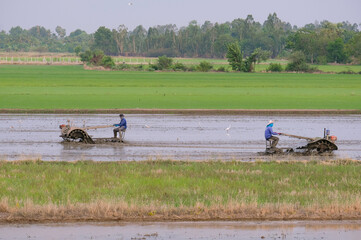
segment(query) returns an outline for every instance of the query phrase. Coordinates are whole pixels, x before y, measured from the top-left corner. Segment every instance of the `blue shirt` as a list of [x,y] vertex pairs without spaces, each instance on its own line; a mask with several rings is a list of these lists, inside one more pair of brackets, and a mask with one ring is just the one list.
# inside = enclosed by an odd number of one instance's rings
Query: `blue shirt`
[[120,122],[119,124],[115,124],[114,126],[120,127],[124,126],[124,129],[127,129],[127,123],[125,118],[123,118]]
[[271,135],[278,135],[278,133],[273,132],[272,128],[271,126],[267,126],[265,132],[265,139],[267,140],[273,136]]

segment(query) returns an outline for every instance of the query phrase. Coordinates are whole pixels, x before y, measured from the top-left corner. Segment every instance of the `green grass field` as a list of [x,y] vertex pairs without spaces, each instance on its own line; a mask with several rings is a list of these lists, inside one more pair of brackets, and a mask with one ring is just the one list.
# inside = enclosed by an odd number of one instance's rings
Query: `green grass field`
[[203,109],[361,109],[361,75],[316,74],[270,73],[211,73],[189,72],[138,72],[116,71],[96,71],[84,70],[82,66],[35,66],[13,65],[0,65],[0,108],[17,109],[106,109],[129,108],[146,108]]
[[[199,215],[207,219],[216,219],[224,215],[229,218],[253,217],[255,219],[262,216],[266,218],[279,217],[287,219],[292,217],[307,218],[315,217],[337,219],[340,213],[344,218],[360,214],[360,179],[361,163],[354,161],[339,160],[335,161],[280,162],[256,162],[252,163],[236,162],[189,162],[167,161],[123,162],[77,162],[73,163],[32,161],[24,162],[12,162],[0,161],[0,212],[23,212],[20,216],[25,219],[33,214],[46,218],[48,214],[53,214],[58,218],[62,218],[67,214],[100,214],[103,220],[121,214],[128,214],[139,218],[161,214],[165,219],[177,217],[181,219],[190,215],[195,218]],[[85,206],[76,204],[84,204],[90,208],[87,213],[80,211],[74,213],[74,208],[81,209]],[[67,206],[73,210],[67,212],[64,206]],[[215,211],[216,216],[208,213]]]

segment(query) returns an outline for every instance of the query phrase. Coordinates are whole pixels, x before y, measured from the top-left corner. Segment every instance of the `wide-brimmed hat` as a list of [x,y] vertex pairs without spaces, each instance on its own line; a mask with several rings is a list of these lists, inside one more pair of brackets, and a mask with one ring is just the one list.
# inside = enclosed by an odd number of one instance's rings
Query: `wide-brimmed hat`
[[275,120],[269,120],[268,124],[266,125],[269,125],[275,122],[273,121]]

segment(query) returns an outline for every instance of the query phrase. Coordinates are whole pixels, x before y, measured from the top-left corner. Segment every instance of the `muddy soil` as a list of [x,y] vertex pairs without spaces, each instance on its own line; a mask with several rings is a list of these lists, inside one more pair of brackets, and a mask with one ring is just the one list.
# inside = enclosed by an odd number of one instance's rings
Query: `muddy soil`
[[327,221],[319,222],[301,221],[297,222],[293,221],[291,222],[200,222],[146,223],[79,223],[57,224],[32,224],[0,225],[0,239],[332,239],[354,239],[358,239],[361,235],[361,221]]
[[[61,160],[91,160],[102,161],[125,160],[169,159],[188,160],[201,160],[208,159],[237,160],[252,161],[256,159],[271,159],[276,157],[262,156],[257,153],[265,151],[264,129],[267,122],[271,118],[276,120],[274,131],[309,137],[323,137],[323,127],[330,129],[332,134],[338,137],[337,145],[340,149],[328,158],[351,158],[361,160],[361,115],[331,115],[327,116],[301,115],[260,116],[248,115],[222,115],[218,116],[202,115],[166,115],[130,114],[126,116],[128,127],[124,143],[113,143],[90,145],[79,143],[63,143],[60,137],[59,124],[66,124],[68,119],[76,126],[87,126],[106,125],[119,122],[118,115],[101,114],[0,114],[0,159],[7,159],[11,160],[24,159]],[[281,135],[278,147],[295,147],[305,145],[307,140],[292,139]],[[93,138],[105,138],[113,136],[112,128],[87,131]],[[283,156],[283,159],[301,158],[300,156]],[[314,158],[301,156],[303,159]]]

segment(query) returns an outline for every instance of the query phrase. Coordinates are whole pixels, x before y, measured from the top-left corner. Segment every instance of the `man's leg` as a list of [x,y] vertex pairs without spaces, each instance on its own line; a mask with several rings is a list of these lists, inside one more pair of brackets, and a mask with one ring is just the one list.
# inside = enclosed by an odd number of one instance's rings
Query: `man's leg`
[[113,130],[114,136],[114,138],[117,138],[117,134],[119,131],[119,126],[118,128],[114,128]]
[[269,139],[272,140],[271,147],[271,148],[275,148],[277,146],[279,139],[278,137],[273,136]]
[[125,131],[126,130],[124,126],[122,126],[121,128],[120,126],[119,133],[119,137],[122,142],[123,142],[123,135]]

